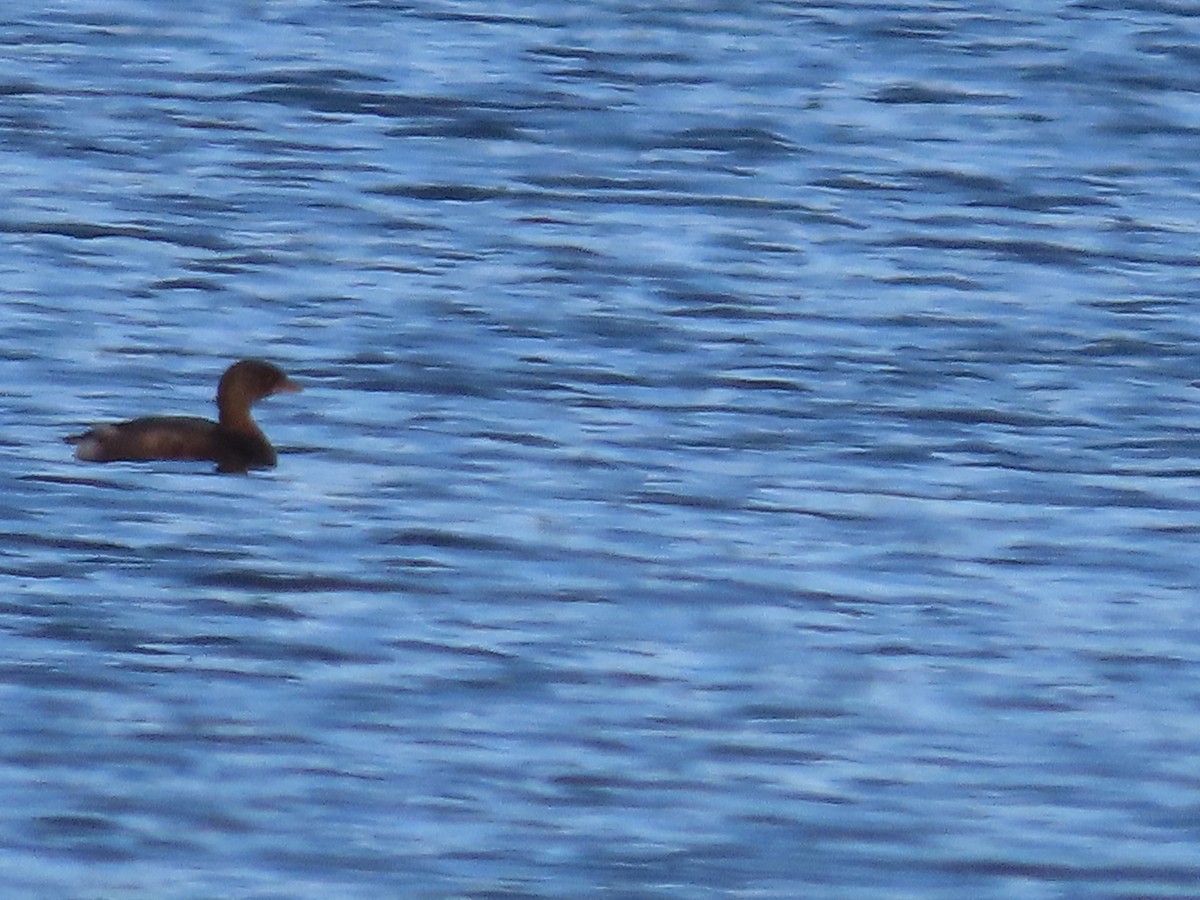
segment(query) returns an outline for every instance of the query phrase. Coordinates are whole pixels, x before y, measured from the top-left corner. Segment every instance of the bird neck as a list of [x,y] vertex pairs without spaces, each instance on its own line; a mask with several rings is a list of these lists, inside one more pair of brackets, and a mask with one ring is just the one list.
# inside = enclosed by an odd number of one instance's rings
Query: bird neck
[[230,404],[219,408],[219,422],[221,426],[239,432],[253,434],[261,434],[261,431],[251,416],[249,407],[238,404]]

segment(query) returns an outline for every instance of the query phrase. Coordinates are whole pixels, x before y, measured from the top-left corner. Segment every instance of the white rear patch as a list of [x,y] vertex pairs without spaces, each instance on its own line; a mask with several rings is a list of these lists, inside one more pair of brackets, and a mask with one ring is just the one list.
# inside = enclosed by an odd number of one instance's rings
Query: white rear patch
[[100,426],[91,430],[88,435],[77,443],[74,455],[76,459],[84,461],[107,461],[103,452],[102,441],[116,430],[111,426]]

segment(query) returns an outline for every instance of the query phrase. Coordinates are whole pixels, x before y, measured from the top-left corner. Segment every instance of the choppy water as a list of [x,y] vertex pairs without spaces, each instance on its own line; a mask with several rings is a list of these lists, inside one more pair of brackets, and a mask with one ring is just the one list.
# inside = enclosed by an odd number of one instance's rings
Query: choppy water
[[[703,3],[217,2],[186,10],[171,2],[85,2],[9,5],[0,32],[0,386],[0,879],[5,897],[171,898],[486,897],[1187,897],[1200,891],[1199,389],[1197,254],[1200,20],[1178,3]],[[247,354],[273,359],[307,387],[259,408],[282,459],[275,473],[226,478],[188,464],[83,466],[59,440],[84,424],[149,413],[205,414],[223,366]]]

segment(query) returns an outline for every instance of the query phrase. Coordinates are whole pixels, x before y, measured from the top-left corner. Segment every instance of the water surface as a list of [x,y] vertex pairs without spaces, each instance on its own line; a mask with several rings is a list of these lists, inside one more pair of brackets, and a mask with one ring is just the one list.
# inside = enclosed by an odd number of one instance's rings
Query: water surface
[[[182,15],[169,3],[91,0],[11,9],[0,30],[0,265],[5,285],[0,334],[0,876],[10,897],[1073,897],[1190,897],[1200,876],[1198,561],[1197,316],[1196,21],[1182,6],[1106,4],[670,4],[218,2]],[[191,464],[83,466],[60,439],[85,424],[149,413],[205,414],[222,368],[244,355],[273,359],[306,387],[260,406],[260,420],[282,455],[277,471],[230,478]]]

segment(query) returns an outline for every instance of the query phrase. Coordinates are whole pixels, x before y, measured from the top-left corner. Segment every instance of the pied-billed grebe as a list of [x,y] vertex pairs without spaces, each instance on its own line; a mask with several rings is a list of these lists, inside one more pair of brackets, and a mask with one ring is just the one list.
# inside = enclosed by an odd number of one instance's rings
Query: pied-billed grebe
[[183,416],[148,416],[117,424],[101,425],[83,433],[65,438],[67,443],[76,445],[75,458],[87,461],[206,460],[215,462],[219,472],[245,472],[250,469],[273,468],[276,463],[276,452],[250,415],[250,407],[258,400],[277,393],[298,392],[302,389],[275,365],[257,360],[242,360],[227,368],[220,381],[216,399],[219,411],[219,421]]

